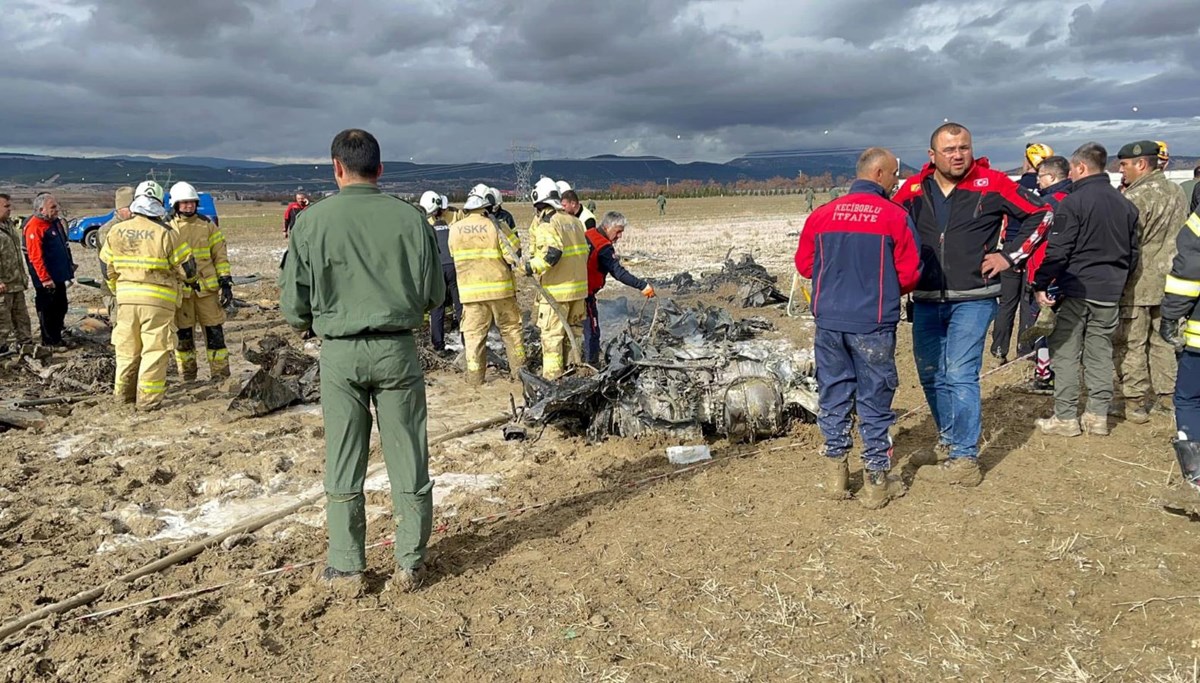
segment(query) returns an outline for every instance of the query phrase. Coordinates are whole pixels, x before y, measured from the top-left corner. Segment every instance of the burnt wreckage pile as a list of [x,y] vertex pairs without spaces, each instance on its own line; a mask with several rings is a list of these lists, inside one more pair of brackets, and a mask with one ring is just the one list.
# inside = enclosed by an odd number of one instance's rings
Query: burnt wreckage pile
[[788,297],[777,289],[777,278],[773,276],[749,254],[742,254],[735,260],[729,257],[732,250],[725,257],[721,271],[703,275],[698,279],[688,272],[681,272],[668,279],[652,280],[656,289],[668,290],[676,294],[710,293],[725,285],[735,285],[739,288],[731,301],[737,301],[742,308],[754,308],[787,303]]
[[[621,330],[606,343],[603,354],[607,363],[602,371],[592,377],[567,377],[551,383],[523,369],[521,373],[526,406],[520,418],[526,426],[539,426],[553,422],[596,441],[612,436],[636,438],[657,433],[695,441],[707,435],[726,437],[734,441],[750,441],[782,435],[792,418],[809,419],[817,411],[816,386],[811,359],[792,349],[781,350],[769,342],[749,341],[772,325],[759,317],[736,322],[723,308],[701,306],[683,309],[670,300],[663,302],[652,316],[632,311],[625,299],[602,302],[602,327]],[[604,325],[605,318],[626,321]]]

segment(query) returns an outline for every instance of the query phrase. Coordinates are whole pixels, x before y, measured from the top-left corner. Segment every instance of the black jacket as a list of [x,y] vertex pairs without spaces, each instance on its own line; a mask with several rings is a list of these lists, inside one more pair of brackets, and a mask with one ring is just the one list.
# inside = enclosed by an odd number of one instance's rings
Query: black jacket
[[1034,290],[1044,291],[1052,282],[1056,282],[1061,296],[1111,303],[1119,303],[1129,274],[1137,267],[1139,246],[1137,208],[1112,186],[1106,174],[1098,174],[1074,182],[1070,193],[1057,206],[1044,261],[1038,269],[1034,283]]
[[[1020,266],[1034,251],[1052,217],[1049,207],[1035,194],[1019,186],[1004,174],[991,169],[986,158],[979,158],[950,195],[949,223],[944,231],[940,228],[930,191],[941,193],[932,178],[935,169],[929,164],[918,175],[903,182],[893,200],[908,212],[916,226],[921,247],[922,277],[913,295],[914,299],[930,301],[968,301],[999,297],[1001,286],[999,277],[984,278],[981,271],[985,254],[1000,252],[1013,266]],[[1002,234],[1006,216],[1011,222],[1007,234]]]

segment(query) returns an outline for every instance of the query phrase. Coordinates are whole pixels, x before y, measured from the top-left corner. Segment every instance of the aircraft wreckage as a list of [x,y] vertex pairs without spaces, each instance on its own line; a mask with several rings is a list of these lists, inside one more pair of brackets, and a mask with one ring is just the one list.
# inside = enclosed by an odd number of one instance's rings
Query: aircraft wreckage
[[[525,369],[520,372],[526,407],[520,413],[520,424],[532,427],[553,423],[584,434],[592,442],[611,436],[635,438],[657,433],[694,441],[710,434],[736,441],[752,441],[782,435],[791,419],[810,419],[817,412],[817,390],[811,355],[785,345],[753,339],[759,331],[770,328],[770,322],[757,317],[736,322],[724,309],[713,307],[682,308],[669,300],[661,304],[647,322],[645,313],[633,313],[625,299],[601,302],[602,327],[622,329],[603,346],[604,369],[591,376],[569,376],[550,383]],[[520,430],[508,429],[505,436],[520,437]]]

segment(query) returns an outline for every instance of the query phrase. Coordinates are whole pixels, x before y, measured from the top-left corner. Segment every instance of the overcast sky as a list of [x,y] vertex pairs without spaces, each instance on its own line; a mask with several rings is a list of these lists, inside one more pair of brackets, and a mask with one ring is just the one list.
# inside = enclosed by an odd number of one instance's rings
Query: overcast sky
[[1026,140],[1046,141],[1062,153],[1091,138],[1113,147],[1138,138],[1165,139],[1175,153],[1200,154],[1200,0],[803,0],[617,0],[593,1],[501,0],[325,0],[0,0],[0,89],[0,149],[64,154],[191,154],[279,161],[325,159],[332,134],[348,126],[366,127],[380,138],[385,158],[436,163],[508,160],[512,141],[540,146],[542,157],[579,157],[597,154],[655,154],[681,161],[721,161],[762,150],[893,146],[906,161],[921,162],[931,129],[949,117],[974,131],[977,151],[1005,164],[1017,160]]

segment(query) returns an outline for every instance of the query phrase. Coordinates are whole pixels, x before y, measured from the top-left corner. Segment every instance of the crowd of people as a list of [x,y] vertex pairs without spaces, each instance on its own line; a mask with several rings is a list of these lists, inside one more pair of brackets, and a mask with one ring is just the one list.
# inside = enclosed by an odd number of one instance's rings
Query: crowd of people
[[[894,455],[888,431],[896,417],[890,406],[896,389],[895,336],[903,296],[910,296],[915,367],[939,436],[932,448],[911,455],[921,478],[956,486],[976,487],[984,476],[978,462],[982,412],[980,377],[988,328],[994,324],[992,354],[1006,362],[1015,315],[1024,319],[1017,354],[1036,359],[1030,390],[1054,395],[1054,415],[1035,421],[1041,433],[1066,437],[1108,435],[1111,416],[1145,424],[1153,411],[1174,412],[1178,433],[1174,448],[1187,481],[1200,483],[1200,375],[1176,378],[1176,369],[1200,368],[1200,321],[1195,304],[1200,294],[1200,216],[1188,213],[1190,197],[1162,173],[1170,159],[1164,142],[1145,140],[1129,143],[1118,150],[1121,188],[1109,182],[1107,149],[1096,143],[1083,144],[1067,159],[1040,142],[1028,145],[1023,176],[1016,182],[975,156],[970,132],[961,124],[945,123],[930,136],[929,163],[914,177],[900,181],[897,160],[888,150],[873,147],[862,154],[850,193],[818,208],[807,219],[795,257],[799,274],[813,279],[812,310],[817,330],[815,353],[822,429],[829,471],[825,486],[835,498],[847,498],[851,407],[857,408],[866,474],[858,499],[872,509],[906,493],[903,484],[890,475]],[[1087,401],[1079,413],[1081,366]]]

